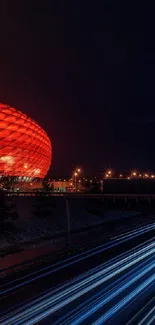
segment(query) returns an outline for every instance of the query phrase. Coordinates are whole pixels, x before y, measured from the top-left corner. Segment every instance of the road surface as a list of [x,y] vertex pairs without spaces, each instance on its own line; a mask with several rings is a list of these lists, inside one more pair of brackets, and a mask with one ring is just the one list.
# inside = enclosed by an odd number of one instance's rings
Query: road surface
[[131,324],[155,324],[155,303],[154,299],[155,291],[155,242],[154,238],[155,228],[155,223],[151,223],[115,237],[110,239],[110,241],[99,246],[73,256],[67,258],[52,265],[47,266],[31,272],[27,275],[0,286],[0,325],[35,324],[69,325],[88,324],[115,324]]

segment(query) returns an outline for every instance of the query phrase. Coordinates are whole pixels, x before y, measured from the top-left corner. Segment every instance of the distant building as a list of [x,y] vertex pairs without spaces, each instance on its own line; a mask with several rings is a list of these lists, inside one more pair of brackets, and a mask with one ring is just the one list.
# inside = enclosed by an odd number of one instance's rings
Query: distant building
[[[69,181],[50,181],[49,183],[51,187],[53,186],[54,191],[57,192],[73,192],[75,190],[73,184]],[[17,186],[21,191],[34,191],[38,189],[42,190],[42,182],[40,181],[36,182],[19,182]]]

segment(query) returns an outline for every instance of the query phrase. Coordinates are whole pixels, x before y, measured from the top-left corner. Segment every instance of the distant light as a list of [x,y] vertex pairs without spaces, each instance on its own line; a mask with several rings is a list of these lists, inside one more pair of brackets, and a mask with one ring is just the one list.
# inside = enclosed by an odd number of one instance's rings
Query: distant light
[[153,175],[151,175],[151,178],[154,178],[155,176]]
[[121,174],[118,176],[122,177],[124,175]]
[[147,174],[143,175],[147,178],[150,176]]
[[81,172],[81,169],[79,168],[78,167],[77,172]]
[[133,173],[132,171],[132,176],[137,176],[137,172],[135,170]]
[[110,176],[112,173],[112,171],[110,170],[107,172]]
[[89,181],[92,183],[92,180]]
[[79,180],[79,183],[81,183],[81,180]]
[[76,171],[74,174],[75,178],[78,174]]
[[24,164],[24,168],[27,169],[28,167],[28,165],[26,164]]
[[74,185],[72,184],[74,183],[70,183],[70,186]]
[[139,177],[142,177],[141,173],[140,175],[139,173]]
[[130,178],[131,177],[127,177],[128,181]]
[[34,175],[39,175],[40,173],[40,169],[35,169],[34,171]]
[[0,160],[6,163],[10,164],[14,164],[14,157],[10,156],[4,156],[0,158]]
[[105,175],[108,179],[109,175],[108,174]]
[[67,179],[64,179],[64,183],[66,180]]

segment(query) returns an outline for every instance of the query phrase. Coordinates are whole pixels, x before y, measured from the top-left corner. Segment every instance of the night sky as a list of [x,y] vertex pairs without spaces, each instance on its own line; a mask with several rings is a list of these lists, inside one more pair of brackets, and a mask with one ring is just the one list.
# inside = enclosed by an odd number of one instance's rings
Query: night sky
[[126,170],[135,168],[147,171],[155,171],[155,30],[155,8],[147,3],[143,7],[142,2],[138,2],[132,6],[131,2],[121,1],[82,1],[78,0],[70,1],[8,1],[1,1],[0,8],[1,17],[0,22],[0,101],[11,105],[21,110],[36,120],[46,131],[52,140],[53,150],[53,160],[50,172],[53,175],[68,175],[74,166],[79,165],[83,167],[86,174],[98,174],[109,166],[117,170]]

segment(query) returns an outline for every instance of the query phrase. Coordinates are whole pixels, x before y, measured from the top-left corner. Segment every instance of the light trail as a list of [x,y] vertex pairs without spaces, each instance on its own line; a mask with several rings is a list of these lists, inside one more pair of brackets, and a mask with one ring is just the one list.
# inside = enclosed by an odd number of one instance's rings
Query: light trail
[[145,316],[143,319],[144,320],[142,320],[137,324],[139,325],[143,325],[148,324],[146,325],[154,324],[155,322],[155,305]]
[[[155,276],[154,274],[151,276],[146,280],[127,295],[126,295],[124,299],[123,299],[117,304],[110,309],[106,314],[101,317],[96,321],[91,325],[99,325],[103,324],[107,321],[112,317],[113,317],[115,313],[117,313],[128,303],[138,295],[145,289],[155,281]],[[155,267],[155,264],[152,266]]]
[[[104,267],[107,267],[114,264],[115,262],[122,261],[122,259],[126,257],[130,254],[135,251],[135,249],[139,250],[151,242],[149,240],[145,242],[145,245],[143,244],[139,244],[136,248],[132,248],[129,252],[126,252],[113,258],[109,261],[99,265],[83,274],[79,275],[75,277],[69,281],[69,285],[74,284],[86,278],[95,272],[100,271],[104,265]],[[35,301],[35,302],[39,302],[43,299],[46,298],[51,295],[51,289],[50,289],[46,291],[45,290],[44,294],[37,295],[37,297],[34,297]],[[61,290],[66,288],[67,286],[68,288],[68,281],[64,282],[66,283],[57,286],[56,288],[52,289],[52,292],[53,294],[61,289]],[[24,302],[24,304],[28,302],[27,306],[30,305],[31,307],[32,303],[32,299],[30,299]],[[18,304],[16,307],[24,306],[23,305],[23,304]],[[13,308],[12,308],[8,310],[8,312],[12,310]]]
[[[148,318],[152,317],[151,318],[151,321],[154,321],[155,315],[155,297],[153,297],[141,308],[140,309],[127,323],[126,325],[131,325],[135,324],[140,325],[145,325],[146,323],[146,319],[148,323]],[[142,316],[145,315],[144,317]],[[138,320],[141,319],[140,321]],[[152,306],[153,304],[153,308]]]
[[80,253],[76,255],[66,259],[65,260],[43,268],[37,271],[31,273],[22,277],[17,280],[10,281],[10,282],[0,286],[0,296],[2,296],[28,284],[36,280],[38,280],[42,278],[52,274],[53,273],[61,270],[65,268],[69,267],[74,264],[80,262],[93,256],[97,254],[99,254],[117,245],[119,245],[149,232],[155,229],[155,223],[153,223],[148,225],[144,226],[141,227],[136,230],[131,231],[130,233],[128,232],[117,237],[116,236],[114,240],[109,241],[109,242],[92,249],[85,251],[87,252]]
[[[100,297],[100,303],[94,301],[93,308],[87,301],[87,313],[85,309],[80,320],[80,317],[76,315],[78,318],[75,317],[73,322],[67,324],[79,324],[88,317],[93,314],[104,305],[112,300],[122,292],[126,292],[127,288],[129,291],[125,296],[123,300],[120,300],[118,304],[116,304],[93,324],[103,324],[104,321],[112,317],[130,301],[139,294],[155,280],[155,275],[149,275],[154,270],[155,266],[154,258],[155,252],[155,241],[151,243],[144,244],[139,249],[131,250],[119,257],[111,260],[111,261],[91,270],[91,274],[87,272],[77,277],[74,284],[74,280],[70,281],[66,284],[59,287],[55,292],[51,291],[51,295],[43,296],[42,300],[33,302],[33,303],[20,308],[4,317],[1,321],[1,325],[24,325],[22,324],[30,325],[35,324],[59,310],[84,296],[97,290],[104,284],[104,288],[113,278],[113,281],[120,279],[115,287]],[[126,275],[125,279],[121,277],[121,273],[123,276],[126,271]],[[131,290],[134,283],[135,289]],[[146,266],[143,262],[147,261]],[[141,267],[138,271],[137,266]],[[138,284],[140,280],[142,283]],[[143,280],[144,276],[146,279]]]
[[[116,280],[110,285],[101,290],[94,295],[85,302],[74,309],[74,316],[70,317],[73,312],[69,313],[59,320],[52,324],[54,325],[58,325],[60,321],[65,325],[73,324],[76,325],[80,324],[88,318],[95,313],[107,303],[121,293],[122,293],[122,291],[126,289],[132,284],[140,278],[146,273],[150,271],[153,267],[152,262],[152,258],[140,264],[133,269],[129,271],[118,279]],[[141,269],[141,273],[139,272],[139,268]],[[75,311],[78,310],[78,312]]]

